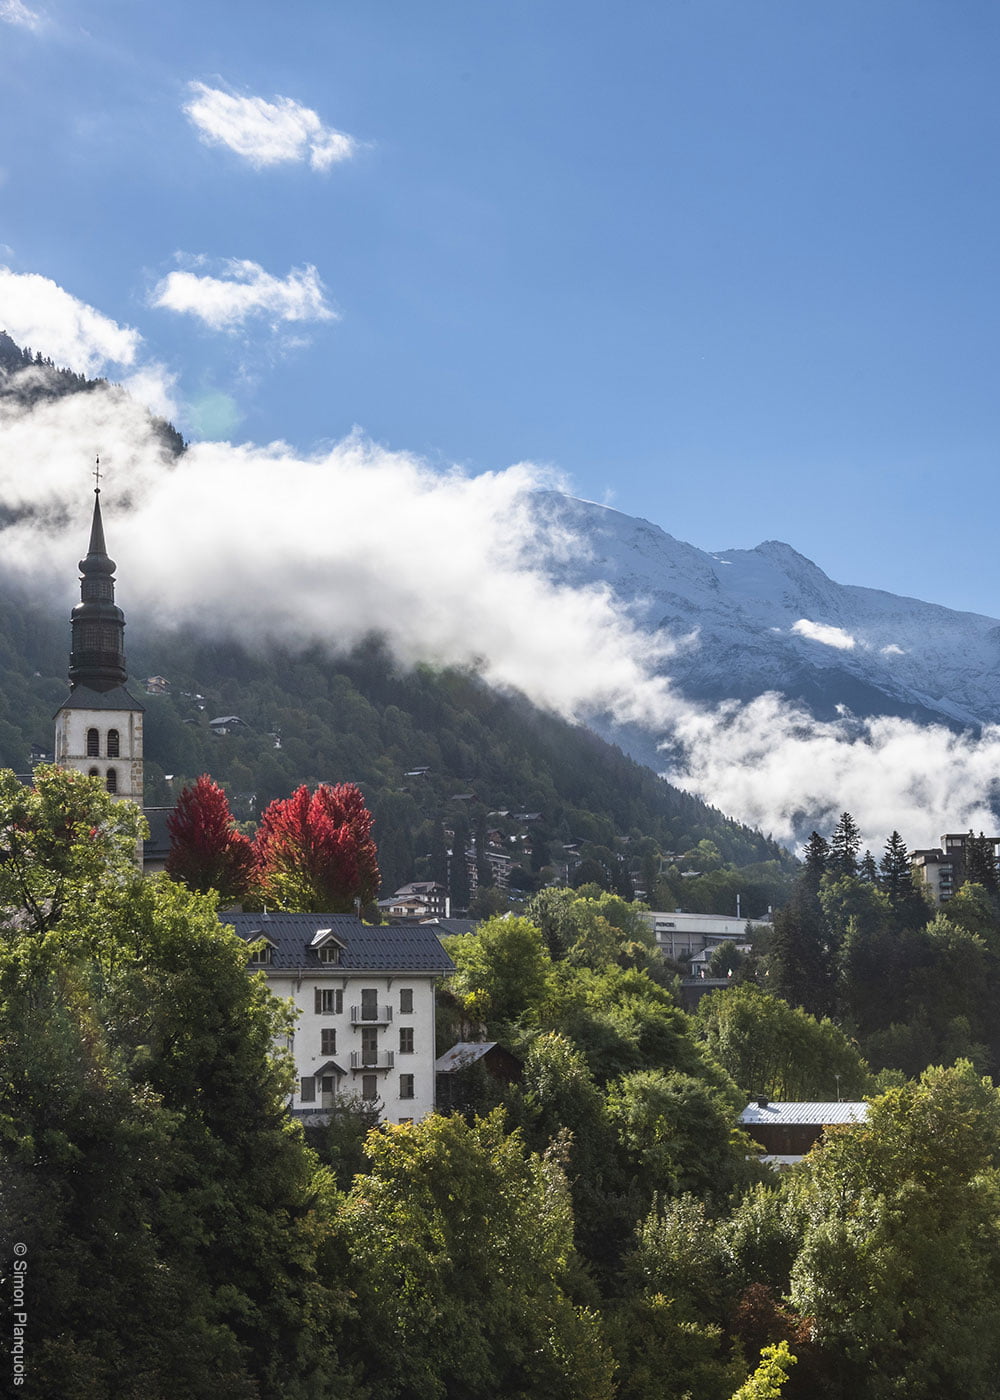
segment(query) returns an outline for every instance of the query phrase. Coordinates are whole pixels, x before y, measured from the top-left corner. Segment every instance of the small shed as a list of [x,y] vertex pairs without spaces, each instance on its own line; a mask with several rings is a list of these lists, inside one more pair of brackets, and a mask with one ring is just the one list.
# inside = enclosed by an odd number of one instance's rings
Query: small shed
[[763,1159],[777,1166],[797,1162],[813,1148],[828,1127],[861,1124],[867,1121],[869,1105],[865,1101],[811,1102],[776,1102],[760,1098],[751,1101],[739,1116],[739,1125],[766,1150]]
[[458,1042],[435,1061],[437,1107],[443,1112],[467,1106],[470,1071],[473,1075],[478,1071],[503,1084],[515,1082],[521,1078],[522,1068],[520,1060],[496,1042]]

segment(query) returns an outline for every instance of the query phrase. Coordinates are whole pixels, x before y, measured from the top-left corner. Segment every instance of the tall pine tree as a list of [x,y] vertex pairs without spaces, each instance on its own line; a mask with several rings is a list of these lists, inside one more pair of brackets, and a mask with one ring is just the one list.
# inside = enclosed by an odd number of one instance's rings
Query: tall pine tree
[[829,873],[836,876],[856,876],[858,872],[858,853],[860,849],[860,831],[851,814],[845,811],[841,815],[840,819],[832,835],[827,866]]

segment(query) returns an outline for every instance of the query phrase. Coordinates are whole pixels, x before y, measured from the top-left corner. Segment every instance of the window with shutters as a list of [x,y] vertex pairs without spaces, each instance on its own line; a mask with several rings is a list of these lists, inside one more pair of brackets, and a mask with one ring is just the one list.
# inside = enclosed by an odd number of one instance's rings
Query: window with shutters
[[378,1096],[378,1076],[374,1074],[367,1074],[362,1076],[362,1099],[369,1102],[377,1100]]
[[399,1029],[399,1051],[403,1054],[414,1053],[414,1031],[412,1027],[405,1027]]
[[87,756],[100,756],[99,731],[95,728],[89,728],[87,732],[86,745],[86,750]]
[[404,1074],[400,1076],[399,1085],[399,1095],[400,1099],[412,1099],[414,1096],[414,1074]]
[[377,1063],[378,1047],[378,1033],[376,1028],[370,1027],[364,1027],[361,1033],[362,1039],[361,1043],[362,1061],[363,1065],[373,1065]]
[[108,731],[107,740],[107,757],[120,757],[120,738],[118,729],[112,729]]
[[413,1010],[413,988],[404,988],[400,990],[400,1000],[399,1009],[402,1014],[412,1014]]
[[342,989],[316,988],[315,993],[315,1014],[341,1014],[343,1009],[343,993]]
[[336,1055],[336,1029],[323,1028],[321,1032],[321,1053],[324,1055]]
[[314,1076],[301,1077],[300,1090],[300,1098],[303,1103],[311,1102],[315,1102],[316,1096],[316,1081]]
[[364,988],[361,992],[361,1020],[378,1020],[377,989],[371,988]]

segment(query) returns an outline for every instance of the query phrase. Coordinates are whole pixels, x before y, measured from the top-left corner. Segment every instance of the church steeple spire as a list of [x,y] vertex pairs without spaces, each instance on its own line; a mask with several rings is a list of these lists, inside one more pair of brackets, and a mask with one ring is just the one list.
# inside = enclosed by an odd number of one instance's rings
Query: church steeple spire
[[124,648],[124,613],[115,605],[114,584],[115,563],[107,554],[100,503],[99,466],[88,554],[79,563],[81,574],[81,602],[74,608],[71,616],[72,636],[69,680],[73,691],[79,686],[102,693],[124,685],[127,679]]

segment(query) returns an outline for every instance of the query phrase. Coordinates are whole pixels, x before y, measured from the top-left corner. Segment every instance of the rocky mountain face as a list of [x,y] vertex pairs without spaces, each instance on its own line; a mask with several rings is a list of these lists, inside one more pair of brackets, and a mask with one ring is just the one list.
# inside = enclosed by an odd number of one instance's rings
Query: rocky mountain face
[[1000,720],[1000,620],[862,587],[838,584],[787,544],[769,540],[753,549],[707,552],[678,540],[647,521],[555,493],[538,494],[534,506],[543,536],[562,541],[575,536],[575,549],[553,548],[545,562],[548,573],[560,582],[578,585],[606,583],[644,630],[683,641],[679,649],[662,667],[686,697],[696,700],[750,699],[772,689],[804,705],[816,718],[831,718],[846,709],[859,716],[894,715],[965,729]]

